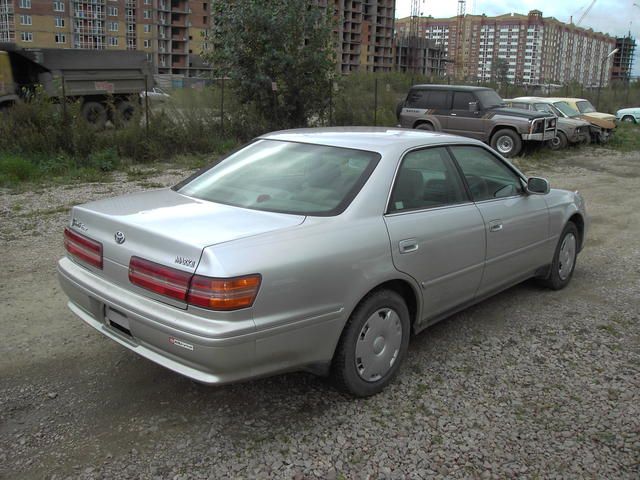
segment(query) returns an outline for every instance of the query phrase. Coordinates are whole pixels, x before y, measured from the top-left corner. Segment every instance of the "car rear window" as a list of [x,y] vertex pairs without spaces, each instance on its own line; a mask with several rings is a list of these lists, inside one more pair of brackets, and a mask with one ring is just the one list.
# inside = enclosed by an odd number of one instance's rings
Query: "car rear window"
[[576,104],[580,113],[592,113],[597,111],[589,101],[577,101]]
[[218,164],[178,187],[177,191],[185,195],[213,202],[246,208],[274,212],[318,216],[328,216],[340,214],[351,202],[360,190],[379,161],[380,155],[374,152],[320,145],[272,140],[258,140],[236,152]]

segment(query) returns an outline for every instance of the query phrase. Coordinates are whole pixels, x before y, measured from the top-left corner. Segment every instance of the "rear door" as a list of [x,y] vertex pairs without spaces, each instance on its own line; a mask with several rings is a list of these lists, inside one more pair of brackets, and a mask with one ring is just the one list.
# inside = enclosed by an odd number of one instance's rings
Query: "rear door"
[[[449,114],[448,131],[451,133],[482,140],[485,135],[485,120],[482,119],[482,115],[480,111],[480,105],[473,93],[468,91],[455,91],[453,94],[452,108]],[[477,105],[478,108],[474,111],[469,110],[472,105]]]
[[451,151],[464,175],[473,199],[484,219],[486,240],[486,262],[482,282],[477,295],[482,295],[505,287],[531,275],[541,266],[550,263],[554,249],[549,237],[549,214],[544,196],[527,194],[518,175],[498,157],[485,148],[478,146],[452,146]]
[[480,283],[485,253],[485,240],[484,223],[479,211],[469,198],[456,168],[446,147],[433,147],[411,151],[405,155],[396,176],[385,220],[390,238],[394,264],[397,269],[412,276],[422,287],[425,317],[432,318],[472,299]]

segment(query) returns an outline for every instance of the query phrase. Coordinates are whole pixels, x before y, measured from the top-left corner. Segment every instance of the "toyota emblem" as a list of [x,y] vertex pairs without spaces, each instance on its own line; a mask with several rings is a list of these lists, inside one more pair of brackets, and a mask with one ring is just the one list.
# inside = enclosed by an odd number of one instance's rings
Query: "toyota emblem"
[[124,233],[120,231],[117,231],[114,236],[115,240],[117,244],[122,244],[124,243],[126,239]]

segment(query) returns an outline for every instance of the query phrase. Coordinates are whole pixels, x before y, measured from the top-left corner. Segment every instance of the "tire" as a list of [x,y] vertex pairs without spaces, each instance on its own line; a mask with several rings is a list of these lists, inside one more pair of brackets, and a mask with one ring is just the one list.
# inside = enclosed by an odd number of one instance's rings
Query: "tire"
[[522,141],[519,135],[511,129],[500,129],[491,137],[491,146],[503,156],[503,157],[510,158],[514,157],[520,153],[522,149]]
[[414,128],[417,129],[427,131],[435,131],[434,126],[430,123],[424,122],[419,124]]
[[351,315],[343,331],[332,362],[332,377],[339,389],[356,397],[367,397],[380,392],[392,381],[404,360],[408,347],[410,332],[410,324],[408,308],[400,295],[390,290],[378,290],[367,295],[359,304]]
[[85,102],[82,107],[82,115],[85,120],[96,128],[99,129],[103,129],[106,124],[108,116],[107,111],[104,105],[98,102]]
[[136,106],[132,103],[128,101],[122,101],[117,104],[116,110],[117,108],[116,116],[117,114],[117,122],[122,125],[125,125],[129,123],[135,115],[136,111]]
[[572,277],[575,268],[579,243],[579,234],[576,225],[572,222],[568,222],[563,231],[556,247],[550,270],[546,278],[540,280],[541,284],[551,289],[556,290],[562,289],[568,285]]
[[634,117],[630,115],[626,115],[622,117],[622,120],[623,122],[636,123],[636,121]]
[[556,136],[553,140],[549,140],[547,143],[550,149],[554,151],[560,150],[566,148],[568,144],[567,136],[561,131],[557,131]]

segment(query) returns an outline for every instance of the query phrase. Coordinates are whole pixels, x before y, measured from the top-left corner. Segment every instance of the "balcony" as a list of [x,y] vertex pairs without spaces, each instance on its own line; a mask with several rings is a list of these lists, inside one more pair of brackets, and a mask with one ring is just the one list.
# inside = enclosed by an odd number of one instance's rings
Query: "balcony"
[[11,5],[3,5],[1,6],[0,7],[0,14],[13,14],[14,12],[14,7]]

